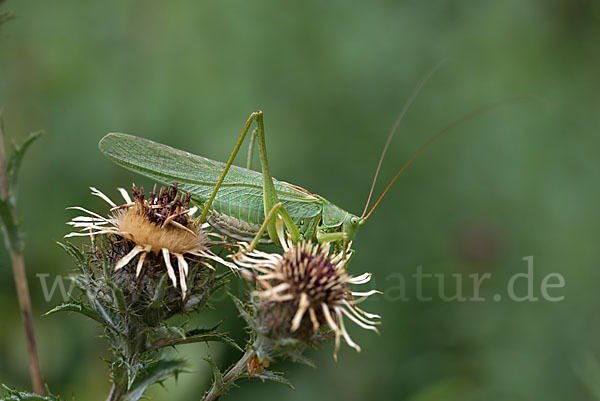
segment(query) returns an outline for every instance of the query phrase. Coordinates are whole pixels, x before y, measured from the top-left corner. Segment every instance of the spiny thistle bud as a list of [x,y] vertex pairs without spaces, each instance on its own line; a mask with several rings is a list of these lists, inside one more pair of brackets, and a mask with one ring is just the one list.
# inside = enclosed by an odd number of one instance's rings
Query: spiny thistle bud
[[330,255],[330,244],[321,245],[306,241],[296,244],[283,240],[283,235],[279,236],[284,248],[283,254],[267,253],[257,250],[237,254],[234,259],[238,265],[247,269],[243,271],[245,277],[256,282],[260,288],[253,293],[259,300],[257,306],[257,316],[262,326],[269,326],[269,337],[285,336],[292,337],[309,344],[315,340],[314,336],[326,322],[335,335],[334,357],[337,358],[341,336],[352,347],[360,352],[360,348],[350,337],[345,327],[344,316],[363,328],[377,332],[377,322],[372,321],[381,317],[364,311],[355,305],[361,300],[379,291],[374,290],[363,292],[352,291],[347,285],[352,284],[364,284],[370,280],[371,274],[367,273],[354,277],[347,274],[346,266],[351,254],[345,251]]
[[[210,237],[223,241],[221,236],[206,230],[208,225],[199,226],[192,217],[197,208],[189,208],[190,196],[178,195],[177,184],[162,189],[157,195],[156,186],[147,199],[142,188],[132,187],[133,201],[124,189],[118,188],[126,203],[118,206],[103,193],[92,187],[92,193],[106,201],[111,207],[111,215],[105,217],[80,207],[71,208],[85,212],[88,216],[79,216],[72,219],[68,224],[81,230],[64,236],[93,236],[101,234],[113,234],[125,240],[128,251],[115,261],[115,269],[118,270],[126,266],[139,255],[136,265],[136,278],[140,275],[148,255],[153,255],[151,266],[157,267],[163,263],[174,287],[178,286],[178,277],[184,299],[188,290],[186,279],[189,274],[188,257],[198,257],[197,261],[210,269],[215,269],[207,260],[215,261],[235,270],[236,266],[213,253],[210,248],[217,243]],[[176,274],[171,260],[172,256],[177,260],[178,274]]]

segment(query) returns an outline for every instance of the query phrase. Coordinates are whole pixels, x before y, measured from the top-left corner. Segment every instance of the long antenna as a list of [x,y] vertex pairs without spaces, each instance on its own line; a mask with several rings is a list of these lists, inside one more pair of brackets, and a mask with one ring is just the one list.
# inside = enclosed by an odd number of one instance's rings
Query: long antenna
[[389,134],[380,157],[365,207],[360,218],[364,217],[369,205],[383,161],[393,137],[397,130],[399,125],[408,109],[424,85],[448,58],[444,58],[433,67],[427,73],[418,83],[405,103],[394,124]]
[[366,221],[375,209],[391,187],[395,181],[408,166],[427,148],[441,137],[460,124],[476,116],[491,110],[502,105],[513,103],[520,100],[528,99],[528,97],[519,97],[496,102],[486,105],[465,115],[440,131],[410,157],[410,158],[401,168],[387,186],[364,219]]

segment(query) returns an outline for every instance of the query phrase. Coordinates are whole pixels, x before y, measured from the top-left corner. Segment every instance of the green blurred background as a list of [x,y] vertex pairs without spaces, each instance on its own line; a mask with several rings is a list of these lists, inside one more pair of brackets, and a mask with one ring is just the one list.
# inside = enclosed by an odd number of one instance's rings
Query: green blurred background
[[[226,159],[248,115],[256,109],[264,110],[271,167],[276,177],[305,187],[360,215],[385,137],[409,93],[423,75],[442,58],[451,57],[420,93],[392,145],[376,193],[429,137],[464,114],[490,102],[522,95],[542,98],[501,107],[464,123],[426,152],[405,173],[357,237],[351,272],[371,271],[384,295],[366,302],[365,308],[384,316],[380,337],[348,323],[351,334],[364,349],[360,355],[344,345],[338,363],[333,362],[331,343],[309,354],[317,361],[318,369],[283,362],[277,365],[297,387],[295,392],[277,384],[243,383],[227,399],[468,401],[472,400],[594,400],[600,377],[600,321],[598,311],[599,213],[600,2],[592,0],[418,1],[193,1],[167,2],[155,1],[9,0],[2,9],[16,13],[17,19],[0,28],[0,105],[4,107],[7,136],[20,139],[41,127],[49,132],[28,153],[21,177],[20,212],[27,237],[27,260],[42,368],[52,391],[81,400],[104,400],[110,388],[102,358],[109,356],[95,324],[77,315],[40,315],[61,301],[58,292],[46,303],[36,274],[68,275],[74,266],[54,243],[69,231],[64,223],[74,215],[64,207],[79,204],[103,212],[106,204],[89,194],[88,185],[96,186],[116,198],[115,187],[148,182],[113,165],[97,151],[97,141],[111,130],[139,135],[218,160]],[[0,253],[0,382],[24,389],[29,386],[25,345],[8,257]],[[214,344],[181,346],[179,354],[190,359],[190,373],[149,391],[154,400],[195,400],[208,385],[210,371],[202,359],[208,351],[223,366],[238,358],[236,351]],[[426,273],[445,273],[448,295],[456,291],[451,274],[492,273],[480,290],[486,302],[445,302],[437,295],[437,281],[426,279],[424,293],[434,300],[418,303],[410,276],[420,265]],[[566,298],[560,302],[493,301],[493,294],[505,294],[508,278],[527,269],[523,257],[534,255],[534,290],[539,298],[542,278],[552,272],[561,273],[567,285],[550,293]],[[231,301],[222,295],[197,323],[208,326],[224,317],[224,328],[242,343],[245,336]],[[407,278],[406,301],[398,300],[398,272]],[[470,281],[463,284],[463,293],[469,297]]]

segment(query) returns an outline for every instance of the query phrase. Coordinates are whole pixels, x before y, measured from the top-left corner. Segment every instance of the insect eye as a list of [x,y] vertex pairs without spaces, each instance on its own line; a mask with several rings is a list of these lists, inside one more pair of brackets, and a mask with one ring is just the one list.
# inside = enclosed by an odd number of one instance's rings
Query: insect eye
[[358,219],[357,217],[353,217],[351,220],[352,225],[353,224],[357,224],[358,223]]

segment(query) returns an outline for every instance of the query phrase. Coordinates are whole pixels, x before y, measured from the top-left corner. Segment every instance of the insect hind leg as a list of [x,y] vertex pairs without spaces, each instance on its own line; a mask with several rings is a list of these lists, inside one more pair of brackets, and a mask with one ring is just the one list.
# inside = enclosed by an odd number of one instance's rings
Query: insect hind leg
[[[205,205],[202,213],[199,219],[200,225],[204,222],[218,191],[220,188],[253,122],[256,122],[257,126],[252,133],[249,153],[253,149],[255,139],[257,139],[260,157],[263,180],[263,199],[265,216],[267,216],[279,201],[270,171],[268,163],[265,140],[263,116],[262,110],[252,113],[245,124],[236,144],[210,196]],[[300,237],[299,230],[285,209],[282,204],[280,212],[294,242],[298,241]],[[274,219],[265,220],[266,228],[272,241],[279,244]],[[247,163],[248,167],[251,163],[251,158],[249,158]]]
[[[260,110],[254,113],[257,124],[256,135],[258,142],[259,153],[261,164],[263,180],[263,189],[264,211],[266,217],[276,205],[280,202],[277,195],[268,163],[268,158],[267,154],[264,129],[263,114]],[[287,212],[284,206],[281,204],[280,212],[286,226],[289,231],[294,243],[300,239],[300,234],[297,226]],[[269,222],[265,217],[265,222],[269,236],[275,243],[279,243],[275,223],[275,219],[270,218]]]

